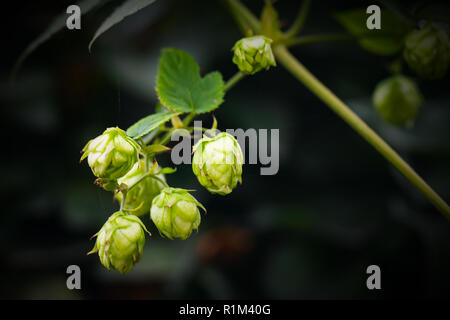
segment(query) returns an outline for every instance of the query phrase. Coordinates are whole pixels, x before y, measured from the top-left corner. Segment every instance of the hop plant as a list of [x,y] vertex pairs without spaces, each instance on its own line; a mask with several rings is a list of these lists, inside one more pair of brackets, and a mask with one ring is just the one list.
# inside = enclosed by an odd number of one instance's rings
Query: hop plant
[[128,273],[140,259],[142,255],[145,242],[145,235],[144,231],[148,232],[145,226],[137,216],[128,215],[120,211],[111,215],[97,234],[97,239],[94,248],[87,254],[98,253],[101,262],[109,271],[111,267],[123,274]]
[[275,59],[271,47],[272,40],[264,36],[259,35],[259,36],[248,37],[242,39],[237,42],[232,49],[234,52],[233,61],[243,73],[254,74],[264,69],[268,69],[272,66],[276,66]]
[[421,30],[415,30],[408,34],[405,40],[405,47],[403,53],[404,58],[410,68],[421,77],[429,80],[442,78],[445,74],[448,68],[450,61],[450,41],[445,31],[441,30],[429,23],[427,23]]
[[201,216],[198,207],[201,207],[205,212],[206,210],[187,190],[183,189],[167,187],[161,191],[161,193],[153,199],[151,210],[151,218],[159,231],[170,239],[177,238],[184,240],[190,236],[193,230],[197,230],[201,221]]
[[127,136],[125,132],[119,128],[108,128],[103,134],[89,141],[83,149],[84,153],[79,161],[83,161],[87,156],[89,165],[94,175],[101,180],[100,184],[107,190],[113,190],[117,185],[116,180],[126,174],[138,160],[139,145],[131,138]]
[[411,79],[402,75],[396,75],[382,81],[376,87],[373,96],[373,104],[380,115],[388,122],[394,125],[406,125],[408,126],[413,124],[420,106],[423,100],[423,98],[415,82]]
[[[134,209],[133,214],[137,216],[141,216],[149,213],[153,198],[158,195],[165,186],[162,182],[150,176],[148,176],[127,192],[127,196],[125,202],[125,207],[128,209]],[[119,185],[123,183],[129,186],[133,185],[146,174],[144,161],[141,160],[135,163],[134,167],[124,176],[118,179],[118,183]],[[121,202],[123,197],[122,193],[120,192],[115,196],[118,201]],[[164,174],[156,176],[165,181]]]
[[204,136],[193,148],[194,154],[192,164],[193,171],[201,185],[205,187],[208,191],[222,195],[230,194],[238,182],[242,184],[242,175],[243,155],[239,144],[233,136],[224,132],[222,132],[213,137]]

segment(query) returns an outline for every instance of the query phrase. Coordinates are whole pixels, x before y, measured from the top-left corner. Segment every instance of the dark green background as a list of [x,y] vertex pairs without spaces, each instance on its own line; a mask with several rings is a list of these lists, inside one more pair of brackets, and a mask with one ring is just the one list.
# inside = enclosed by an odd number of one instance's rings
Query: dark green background
[[[236,72],[230,48],[242,35],[222,5],[215,1],[159,1],[102,35],[89,54],[87,46],[97,27],[118,2],[82,18],[82,31],[61,31],[26,61],[13,86],[8,83],[9,71],[20,53],[70,1],[16,4],[2,18],[1,100],[2,155],[0,162],[2,206],[0,218],[0,297],[35,299],[143,298],[147,299],[184,298],[346,299],[359,298],[448,298],[450,290],[450,223],[370,146],[301,84],[280,67],[248,77],[227,94],[225,103],[215,112],[220,128],[280,128],[280,170],[276,176],[259,176],[259,165],[244,166],[243,184],[226,197],[211,195],[199,185],[189,165],[180,166],[177,173],[166,177],[171,186],[197,190],[195,197],[209,209],[202,221],[199,232],[186,241],[163,240],[147,217],[143,218],[154,236],[148,238],[141,262],[126,276],[104,269],[95,255],[85,256],[95,243],[90,238],[117,208],[110,194],[93,185],[94,178],[86,162],[79,165],[80,151],[85,143],[108,127],[117,125],[125,129],[141,117],[152,113],[157,102],[154,89],[158,58],[162,47],[185,49],[197,59],[203,74],[218,69],[226,80]],[[374,86],[388,75],[389,58],[379,57],[362,50],[355,42],[345,42],[307,45],[293,49],[294,55],[378,132],[446,199],[450,200],[449,77],[439,81],[419,82],[426,99],[413,129],[400,129],[385,124],[374,111],[370,99]],[[335,11],[366,6],[374,2],[354,1],[314,1],[304,30],[305,34],[343,31],[330,15]],[[66,267],[72,264],[80,265],[82,272],[82,291],[66,289]],[[380,265],[382,291],[369,291],[366,287],[366,267],[372,264]],[[277,4],[284,26],[292,22],[298,7],[297,1],[281,1]],[[244,1],[258,13],[263,1]],[[211,125],[211,116],[201,117],[207,125]],[[167,154],[159,160],[170,166]]]

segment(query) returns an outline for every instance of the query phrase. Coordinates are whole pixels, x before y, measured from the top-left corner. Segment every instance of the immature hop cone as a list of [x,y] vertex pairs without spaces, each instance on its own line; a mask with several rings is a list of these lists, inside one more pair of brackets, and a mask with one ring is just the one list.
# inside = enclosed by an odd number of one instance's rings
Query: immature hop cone
[[243,73],[254,74],[264,69],[268,69],[272,66],[276,66],[275,59],[271,47],[272,40],[264,36],[259,35],[259,36],[248,37],[242,39],[237,42],[232,49],[235,52],[232,60]]
[[148,232],[145,226],[137,216],[133,215],[128,215],[120,211],[113,214],[106,222],[96,235],[97,239],[94,248],[88,254],[97,252],[101,262],[109,271],[111,267],[123,274],[129,272],[140,259],[142,255],[145,242],[145,235],[144,231]]
[[167,187],[161,191],[161,193],[153,199],[152,205],[150,211],[152,220],[160,232],[170,239],[177,238],[184,240],[189,237],[193,230],[197,230],[201,221],[201,216],[198,207],[201,207],[205,212],[206,210],[186,189],[173,188]]
[[[150,176],[140,182],[127,192],[125,204],[125,209],[138,209],[131,212],[138,217],[149,213],[152,201],[155,196],[158,195],[165,186],[162,182]],[[135,163],[134,167],[124,176],[118,179],[119,186],[123,183],[130,187],[139,180],[142,176],[146,174],[144,162],[142,160]],[[121,203],[123,194],[120,192],[116,194],[115,198]],[[165,181],[164,175],[161,174],[156,176]]]
[[213,137],[204,136],[193,148],[194,154],[192,162],[193,171],[201,185],[205,187],[208,191],[222,195],[226,195],[232,192],[238,182],[242,184],[242,176],[243,154],[238,142],[233,136],[224,132],[222,132]]
[[417,114],[418,109],[422,102],[423,98],[415,82],[411,79],[402,75],[396,75],[380,82],[376,87],[373,96],[373,102],[376,109],[381,116],[388,122],[394,125],[403,126],[410,126],[413,124]]
[[102,186],[107,190],[112,190],[117,186],[115,180],[125,175],[133,166],[138,160],[139,145],[122,130],[118,128],[108,128],[103,134],[89,141],[83,149],[83,154],[80,160],[81,161],[88,157],[88,163],[94,175],[100,178]]
[[421,77],[429,80],[441,78],[444,76],[450,63],[450,41],[445,31],[441,30],[429,23],[419,30],[415,30],[408,34],[405,40],[405,46],[403,54],[405,60],[411,69]]

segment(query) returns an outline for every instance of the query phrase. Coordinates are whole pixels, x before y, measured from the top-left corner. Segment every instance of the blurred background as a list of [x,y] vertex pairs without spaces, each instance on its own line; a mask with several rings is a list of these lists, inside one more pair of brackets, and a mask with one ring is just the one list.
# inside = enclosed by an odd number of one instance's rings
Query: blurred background
[[[202,74],[218,69],[227,80],[235,73],[231,48],[241,35],[234,21],[219,1],[160,0],[117,25],[100,37],[89,52],[87,46],[96,29],[117,5],[117,0],[81,18],[81,30],[62,30],[27,59],[12,85],[8,79],[13,65],[26,46],[42,32],[53,18],[65,10],[73,1],[14,3],[2,17],[3,40],[0,90],[3,155],[0,159],[2,207],[0,218],[0,298],[12,299],[318,299],[450,298],[450,223],[369,145],[302,85],[281,67],[246,78],[227,94],[225,103],[215,112],[220,128],[280,128],[280,170],[276,176],[259,176],[260,165],[244,166],[243,184],[226,197],[212,195],[199,185],[189,165],[180,165],[176,173],[166,177],[171,186],[197,190],[194,195],[208,209],[198,232],[185,241],[172,241],[161,238],[148,216],[142,218],[154,236],[147,238],[143,259],[125,276],[105,269],[95,255],[85,256],[95,243],[90,238],[118,207],[111,194],[93,185],[94,177],[86,163],[79,163],[80,151],[87,141],[112,126],[126,128],[142,117],[154,112],[157,99],[154,90],[158,59],[162,48],[173,47],[187,50],[200,65]],[[440,81],[418,82],[426,100],[412,129],[402,129],[388,125],[379,118],[370,101],[375,84],[388,76],[390,60],[364,51],[353,40],[301,46],[291,50],[304,64],[400,153],[445,200],[450,201],[450,105],[449,76]],[[314,1],[303,34],[344,31],[331,17],[334,12],[352,8],[366,7],[375,1]],[[276,6],[284,25],[288,26],[294,20],[300,1],[280,0]],[[82,290],[68,290],[66,286],[66,267],[79,264],[82,274]],[[381,290],[368,290],[366,269],[371,263],[381,267]],[[264,1],[242,1],[259,15]],[[164,165],[171,165],[169,155],[164,155],[158,160]],[[212,123],[211,115],[201,117],[206,126]]]

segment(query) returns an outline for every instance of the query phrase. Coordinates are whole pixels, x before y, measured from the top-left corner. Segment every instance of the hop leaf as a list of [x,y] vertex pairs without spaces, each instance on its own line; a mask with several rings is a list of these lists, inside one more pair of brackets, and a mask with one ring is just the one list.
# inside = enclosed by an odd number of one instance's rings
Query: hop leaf
[[415,82],[411,79],[402,75],[397,75],[381,81],[375,89],[373,96],[373,102],[376,109],[381,116],[388,122],[394,125],[403,126],[410,126],[413,124],[417,114],[418,109],[423,101],[423,98]]
[[142,255],[145,242],[145,235],[144,231],[148,232],[145,226],[138,217],[132,215],[128,215],[120,211],[113,214],[106,222],[97,234],[97,239],[94,248],[88,254],[97,252],[101,262],[109,271],[111,267],[123,274],[128,273],[140,259]]
[[88,157],[88,163],[94,175],[99,178],[97,182],[108,189],[112,189],[112,186],[116,185],[115,181],[127,173],[138,160],[139,145],[134,140],[127,136],[125,132],[118,128],[108,128],[103,134],[89,141],[82,151],[84,152],[80,161]]
[[205,136],[194,146],[194,154],[192,163],[193,173],[197,176],[198,180],[208,191],[222,195],[230,194],[238,182],[242,184],[242,174],[243,156],[241,148],[235,138],[228,133],[222,132],[212,138]]
[[212,111],[218,107],[223,101],[224,93],[224,84],[222,76],[219,72],[213,72],[209,73],[203,77],[200,76],[200,69],[193,57],[183,50],[173,49],[164,49],[161,56],[158,69],[157,84],[157,89],[158,97],[162,105],[168,109],[178,113],[193,112],[198,114]]
[[151,218],[160,232],[170,239],[177,238],[184,240],[189,237],[193,230],[197,230],[201,221],[199,207],[206,211],[206,210],[186,189],[172,188],[169,187],[162,190],[160,194],[153,199],[151,210]]
[[442,78],[445,75],[450,63],[450,40],[445,32],[428,23],[421,30],[415,30],[408,34],[405,40],[405,47],[403,53],[404,58],[410,68],[422,78],[430,80]]
[[276,66],[275,59],[271,47],[272,40],[264,36],[259,35],[259,36],[248,37],[242,39],[237,42],[232,49],[234,52],[233,61],[243,73],[254,74],[264,69],[268,69],[272,66]]

